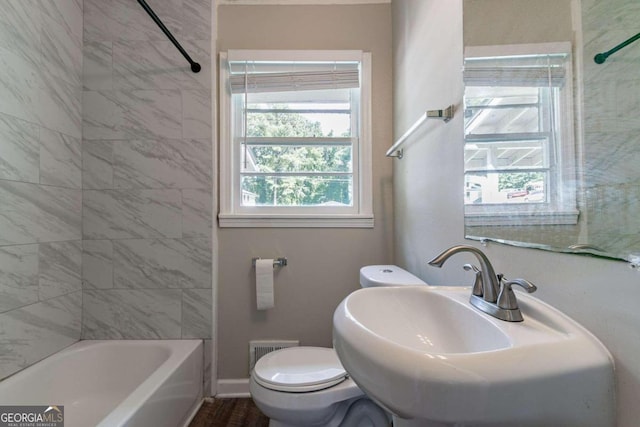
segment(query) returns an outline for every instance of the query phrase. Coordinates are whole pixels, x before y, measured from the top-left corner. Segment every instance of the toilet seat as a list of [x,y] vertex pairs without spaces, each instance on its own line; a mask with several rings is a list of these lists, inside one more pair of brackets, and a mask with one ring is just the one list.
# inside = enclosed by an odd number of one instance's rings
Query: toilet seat
[[277,391],[298,393],[322,390],[336,385],[342,382],[347,378],[347,374],[339,360],[335,351],[330,348],[308,347],[292,347],[281,350],[271,352],[260,358],[254,368],[253,377],[257,383],[266,388]]

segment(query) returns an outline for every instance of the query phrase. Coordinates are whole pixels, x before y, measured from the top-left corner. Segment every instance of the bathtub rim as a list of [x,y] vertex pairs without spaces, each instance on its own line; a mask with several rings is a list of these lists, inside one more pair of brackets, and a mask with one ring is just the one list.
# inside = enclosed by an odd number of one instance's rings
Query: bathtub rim
[[200,380],[198,384],[198,391],[189,410],[185,412],[184,426],[188,425],[190,420],[194,417],[204,400],[204,341],[200,339],[178,339],[164,340],[160,339],[146,340],[122,340],[80,340],[37,362],[0,380],[0,386],[10,388],[31,376],[35,366],[44,363],[55,363],[71,355],[86,352],[97,347],[118,345],[142,347],[155,346],[170,350],[167,358],[155,367],[154,371],[133,388],[125,398],[116,404],[104,418],[99,421],[98,426],[109,426],[126,424],[136,413],[167,381],[176,369],[168,369],[169,366],[176,368],[182,365],[189,357],[197,357],[200,370]]

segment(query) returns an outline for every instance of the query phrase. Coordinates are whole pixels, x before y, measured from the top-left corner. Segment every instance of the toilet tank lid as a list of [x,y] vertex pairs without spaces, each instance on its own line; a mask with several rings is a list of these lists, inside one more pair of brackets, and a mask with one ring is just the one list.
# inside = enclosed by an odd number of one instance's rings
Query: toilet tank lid
[[365,266],[360,269],[360,283],[363,288],[369,287],[392,286],[396,286],[409,285],[413,286],[418,285],[426,285],[426,283],[411,273],[395,265],[368,265],[370,266]]
[[274,351],[263,356],[257,361],[252,374],[257,383],[269,389],[288,392],[306,392],[315,391],[327,388],[342,382],[346,377],[346,373],[334,349],[318,347],[306,347],[292,347]]

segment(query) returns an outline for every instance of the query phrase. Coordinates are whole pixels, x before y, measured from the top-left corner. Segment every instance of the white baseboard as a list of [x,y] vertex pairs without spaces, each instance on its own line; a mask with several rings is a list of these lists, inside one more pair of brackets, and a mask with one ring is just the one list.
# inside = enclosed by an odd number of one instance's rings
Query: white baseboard
[[249,384],[249,378],[243,378],[241,379],[219,379],[217,382],[217,391],[216,398],[246,398],[250,397]]

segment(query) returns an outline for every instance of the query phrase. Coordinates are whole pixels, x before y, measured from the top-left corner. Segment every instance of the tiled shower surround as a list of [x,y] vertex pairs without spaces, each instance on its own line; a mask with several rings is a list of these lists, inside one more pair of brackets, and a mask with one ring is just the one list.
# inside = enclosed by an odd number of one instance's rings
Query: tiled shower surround
[[1,0],[0,5],[0,379],[71,344],[80,338],[82,293],[81,276],[82,245],[81,224],[82,200],[81,184],[82,0],[33,1]]
[[634,0],[616,0],[608,1],[582,0],[582,7],[584,47],[586,53],[584,61],[584,133],[585,180],[588,184],[585,192],[586,212],[589,243],[624,259],[640,246],[640,218],[637,211],[640,206],[640,172],[639,163],[640,125],[637,112],[640,106],[640,78],[637,71],[640,60],[639,41],[613,55],[603,64],[597,64],[592,60],[593,52],[601,52],[610,49],[637,33],[638,2]]
[[0,0],[0,379],[33,363],[80,339],[150,339],[211,338],[212,133],[211,128],[211,0],[147,0],[154,10],[203,69],[198,75],[190,72],[189,65],[135,0]]
[[200,73],[192,73],[187,62],[135,0],[84,0],[84,53],[82,142],[83,232],[83,306],[82,339],[150,339],[211,338],[211,241],[212,141],[211,118],[211,0],[151,0],[147,1],[194,60],[204,66]]

